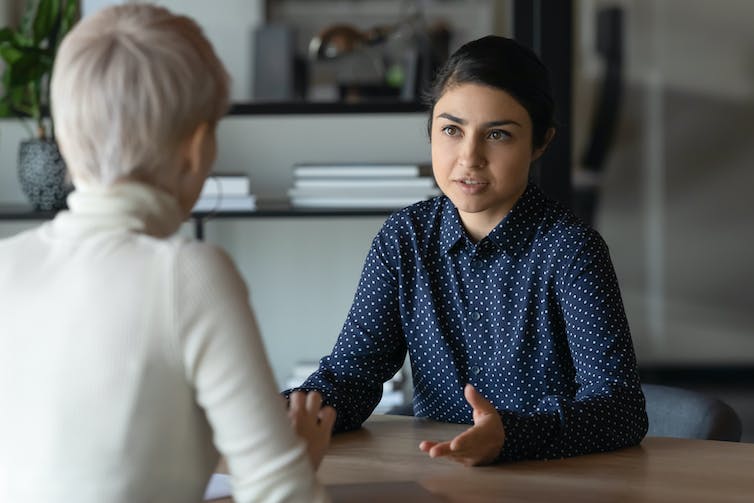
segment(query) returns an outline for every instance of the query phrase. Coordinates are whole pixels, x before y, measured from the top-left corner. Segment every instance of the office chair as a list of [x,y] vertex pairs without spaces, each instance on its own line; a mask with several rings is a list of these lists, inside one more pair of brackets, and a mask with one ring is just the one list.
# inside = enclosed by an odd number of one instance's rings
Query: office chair
[[[742,430],[741,420],[733,409],[721,400],[698,392],[676,387],[652,384],[642,384],[642,389],[646,399],[646,408],[649,421],[648,436],[730,441],[736,442],[740,441]],[[387,413],[395,415],[414,416],[412,403],[392,407]]]
[[646,400],[646,407],[649,420],[648,436],[731,441],[736,442],[740,441],[742,430],[742,423],[736,412],[727,404],[717,398],[694,391],[676,387],[652,384],[641,384]]

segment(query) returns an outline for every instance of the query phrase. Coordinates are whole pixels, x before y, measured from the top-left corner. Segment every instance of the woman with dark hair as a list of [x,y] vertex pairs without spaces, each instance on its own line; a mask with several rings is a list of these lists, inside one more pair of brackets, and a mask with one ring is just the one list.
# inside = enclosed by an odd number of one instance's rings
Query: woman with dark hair
[[446,456],[468,466],[531,458],[555,458],[615,449],[639,443],[648,430],[645,404],[638,377],[633,346],[614,271],[604,239],[565,209],[547,198],[529,180],[530,165],[543,154],[554,135],[553,103],[546,69],[533,52],[510,39],[490,35],[460,47],[439,72],[428,97],[430,115],[428,124],[434,176],[444,195],[406,207],[389,217],[371,245],[351,310],[333,350],[300,388],[321,391],[325,402],[337,410],[336,432],[358,428],[378,404],[383,383],[400,368],[408,351],[413,373],[415,414],[441,421],[474,424],[457,438],[442,442],[424,441],[419,447],[433,457]]

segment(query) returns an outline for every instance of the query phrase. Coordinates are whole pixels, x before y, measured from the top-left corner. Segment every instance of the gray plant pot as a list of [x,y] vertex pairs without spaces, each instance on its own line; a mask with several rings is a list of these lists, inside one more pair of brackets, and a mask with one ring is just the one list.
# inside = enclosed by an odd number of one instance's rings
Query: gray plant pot
[[67,176],[66,166],[55,141],[34,139],[21,142],[19,149],[18,168],[18,174],[21,188],[35,209],[43,211],[56,211],[66,207],[66,198],[73,188]]

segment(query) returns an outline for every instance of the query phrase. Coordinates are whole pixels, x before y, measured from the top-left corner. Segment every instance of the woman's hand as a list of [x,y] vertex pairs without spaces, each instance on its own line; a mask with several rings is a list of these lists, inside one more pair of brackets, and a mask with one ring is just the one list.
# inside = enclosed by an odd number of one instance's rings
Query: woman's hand
[[322,395],[318,392],[312,391],[307,393],[303,392],[292,392],[289,397],[288,415],[295,432],[306,441],[308,452],[313,468],[317,469],[329,445],[333,427],[336,417],[336,410],[329,406],[322,407]]
[[471,384],[467,384],[464,389],[464,396],[473,409],[473,417],[474,425],[450,441],[442,442],[424,441],[420,443],[420,449],[431,457],[447,457],[466,466],[474,466],[492,463],[499,455],[505,441],[505,431],[501,418],[494,406],[479,393]]

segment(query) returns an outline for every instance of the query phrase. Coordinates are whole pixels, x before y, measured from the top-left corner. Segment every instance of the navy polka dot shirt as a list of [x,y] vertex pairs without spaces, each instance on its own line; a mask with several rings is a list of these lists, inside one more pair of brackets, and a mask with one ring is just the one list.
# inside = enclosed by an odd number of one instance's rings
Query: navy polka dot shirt
[[415,415],[446,422],[472,423],[472,412],[462,393],[465,383],[470,383],[498,409],[507,434],[499,460],[554,458],[614,449],[639,443],[648,430],[645,404],[637,373],[634,350],[614,270],[604,240],[565,209],[545,198],[538,188],[530,185],[503,221],[477,244],[468,239],[454,205],[444,196],[417,203],[390,216],[372,243],[348,317],[331,354],[321,360],[319,369],[298,389],[317,389],[337,411],[336,432],[358,428],[371,413],[381,397],[382,384],[400,368],[408,351],[413,375]]

